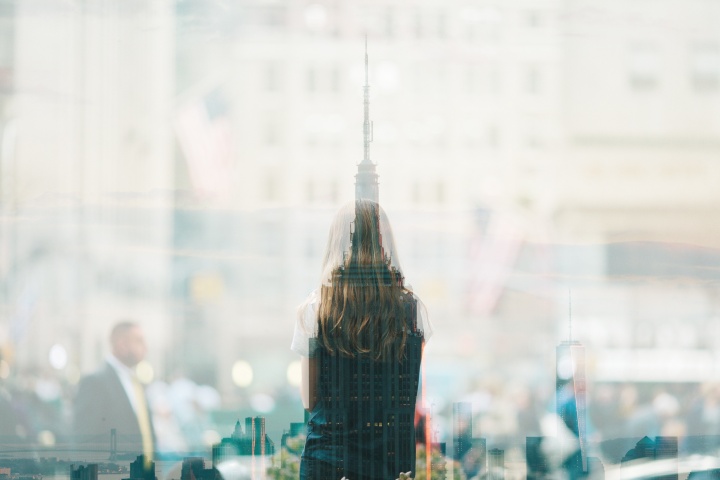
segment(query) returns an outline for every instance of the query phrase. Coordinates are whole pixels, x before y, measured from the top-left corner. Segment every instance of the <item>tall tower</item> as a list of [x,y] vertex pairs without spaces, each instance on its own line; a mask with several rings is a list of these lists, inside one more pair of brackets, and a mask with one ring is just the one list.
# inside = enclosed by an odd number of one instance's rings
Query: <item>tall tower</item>
[[556,349],[556,412],[566,426],[576,437],[576,441],[561,445],[565,468],[573,479],[587,472],[587,440],[586,405],[585,347],[577,341],[567,340],[560,343]]
[[468,450],[472,449],[472,404],[468,402],[457,402],[453,404],[453,459],[460,461]]
[[376,172],[376,166],[370,159],[370,143],[373,138],[373,128],[372,123],[369,118],[369,92],[368,69],[367,36],[365,42],[365,84],[363,88],[364,92],[364,119],[363,128],[364,156],[362,161],[358,166],[358,173],[356,174],[355,193],[356,200],[363,199],[367,199],[379,202],[378,175]]
[[113,461],[117,460],[117,432],[115,428],[112,428],[110,434],[110,455],[109,460]]

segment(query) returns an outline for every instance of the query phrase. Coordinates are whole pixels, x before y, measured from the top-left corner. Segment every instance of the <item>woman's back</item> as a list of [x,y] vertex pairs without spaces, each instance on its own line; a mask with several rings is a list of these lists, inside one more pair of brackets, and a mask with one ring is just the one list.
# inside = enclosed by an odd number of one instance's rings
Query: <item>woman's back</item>
[[376,202],[358,200],[339,211],[331,228],[323,263],[321,287],[311,294],[301,308],[291,348],[303,357],[303,403],[311,413],[308,425],[308,435],[301,463],[301,479],[338,480],[344,476],[352,480],[371,479],[375,480],[394,479],[402,472],[414,471],[415,457],[414,417],[422,352],[431,332],[421,303],[405,284],[387,217]]
[[[358,354],[353,357],[330,352],[323,346],[323,339],[319,336],[317,348],[313,348],[318,367],[317,403],[312,411],[308,426],[308,438],[303,456],[334,466],[336,474],[327,478],[340,478],[344,475],[352,480],[365,478],[380,479],[395,479],[400,472],[413,471],[415,466],[415,444],[414,417],[423,341],[423,335],[417,324],[417,301],[412,294],[403,294],[404,315],[407,335],[402,360],[398,361],[396,350],[401,345],[396,345],[386,358],[376,359],[372,354]],[[309,478],[326,478],[320,474]]]

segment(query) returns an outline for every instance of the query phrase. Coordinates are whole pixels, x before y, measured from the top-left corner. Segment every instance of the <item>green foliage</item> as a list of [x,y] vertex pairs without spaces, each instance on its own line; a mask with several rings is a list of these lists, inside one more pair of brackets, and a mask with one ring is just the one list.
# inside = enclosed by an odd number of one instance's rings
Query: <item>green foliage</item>
[[[459,463],[445,458],[438,448],[432,448],[430,459],[430,480],[445,480],[449,477],[447,476],[448,468],[452,469],[453,480],[466,480],[465,475]],[[425,445],[418,445],[416,452],[416,473],[415,480],[428,480],[427,475],[427,457]]]
[[272,457],[271,464],[267,471],[268,478],[274,480],[296,480],[299,478],[300,464],[300,458],[306,439],[304,434],[293,437],[287,437],[285,446],[281,447],[278,452]]
[[[278,453],[272,457],[271,464],[267,471],[268,478],[274,480],[295,480],[299,479],[300,463],[300,456],[304,447],[305,435],[287,438],[285,447],[280,448]],[[452,469],[453,480],[466,480],[464,473],[460,467],[459,463],[445,458],[438,449],[432,449],[431,458],[431,471],[430,480],[444,480],[448,478],[447,473],[448,467]],[[426,461],[427,457],[425,447],[421,445],[417,447],[416,460],[416,473],[415,480],[427,480]],[[409,479],[399,472],[399,477],[405,480]]]

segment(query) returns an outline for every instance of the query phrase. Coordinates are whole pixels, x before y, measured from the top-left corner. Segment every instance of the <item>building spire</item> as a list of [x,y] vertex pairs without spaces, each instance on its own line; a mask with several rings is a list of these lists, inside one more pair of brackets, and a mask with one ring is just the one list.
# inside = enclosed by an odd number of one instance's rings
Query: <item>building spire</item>
[[367,48],[367,34],[365,37],[365,85],[363,86],[364,98],[363,146],[364,148],[363,159],[358,166],[358,172],[355,177],[356,179],[356,200],[363,199],[369,199],[378,202],[378,176],[376,172],[376,166],[370,159],[370,144],[373,139],[373,124],[370,120],[369,111],[369,62]]
[[365,36],[365,86],[369,88],[368,75],[368,63],[367,42],[367,33]]
[[373,125],[369,118],[369,64],[367,48],[367,34],[365,37],[365,84],[363,88],[364,90],[364,121],[363,125],[364,143],[364,154],[363,163],[372,163],[370,159],[370,142],[372,142],[373,132]]
[[568,309],[569,317],[568,315],[569,331],[569,340],[572,344],[573,339],[572,336],[572,303],[571,290],[569,287],[568,292],[569,296],[568,301],[569,301],[568,306],[569,311]]

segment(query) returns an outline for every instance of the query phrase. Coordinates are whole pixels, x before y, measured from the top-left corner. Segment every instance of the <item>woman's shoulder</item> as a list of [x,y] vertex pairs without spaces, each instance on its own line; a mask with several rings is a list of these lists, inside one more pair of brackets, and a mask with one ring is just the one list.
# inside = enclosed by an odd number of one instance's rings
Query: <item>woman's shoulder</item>
[[317,290],[313,290],[298,307],[291,349],[302,356],[309,356],[312,352],[311,343],[311,339],[317,337],[317,313],[319,302],[319,296]]
[[320,300],[319,292],[317,288],[316,290],[311,291],[302,303],[298,307],[298,313],[301,315],[308,310],[316,310]]

